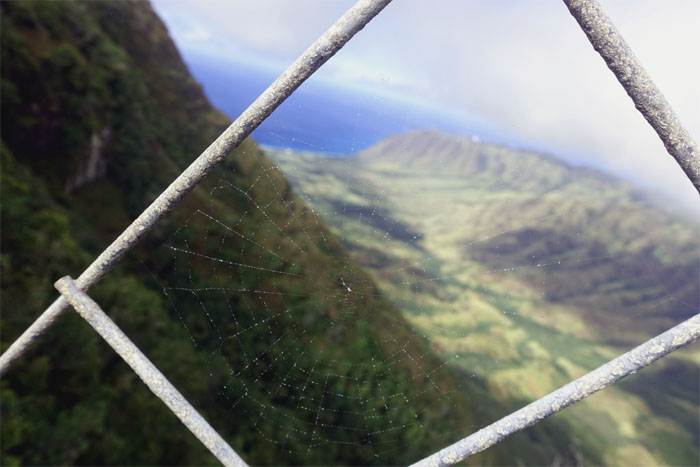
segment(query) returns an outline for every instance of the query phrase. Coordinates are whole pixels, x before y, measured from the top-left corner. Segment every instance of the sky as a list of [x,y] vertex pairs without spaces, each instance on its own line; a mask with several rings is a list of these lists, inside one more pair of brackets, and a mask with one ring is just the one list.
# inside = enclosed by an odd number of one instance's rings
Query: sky
[[[507,141],[518,141],[519,145],[556,154],[572,162],[600,168],[654,189],[685,205],[700,208],[700,197],[596,52],[560,0],[485,0],[439,1],[395,0],[322,68],[314,79],[382,95],[394,96],[445,109],[499,131]],[[244,63],[281,72],[355,2],[351,1],[285,0],[154,0],[154,5],[184,56],[194,54],[210,57],[224,64]],[[700,139],[700,0],[604,0],[600,2],[696,141]]]

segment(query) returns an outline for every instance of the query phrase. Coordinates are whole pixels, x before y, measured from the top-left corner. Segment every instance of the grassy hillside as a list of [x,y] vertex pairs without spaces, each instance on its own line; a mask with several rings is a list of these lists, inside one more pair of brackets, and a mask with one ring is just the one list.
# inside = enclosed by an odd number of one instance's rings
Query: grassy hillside
[[[432,340],[432,345],[449,364],[486,381],[493,396],[514,406],[541,396],[693,314],[700,308],[700,249],[697,225],[661,209],[649,196],[627,184],[590,169],[571,167],[553,158],[426,130],[392,137],[354,157],[340,158],[267,150],[305,200],[314,207],[360,263],[367,267],[380,288],[401,310],[407,319]],[[697,419],[700,369],[697,347],[673,356],[555,417],[567,423],[585,458],[595,452],[604,463],[623,465],[693,465],[698,459],[700,426]]]
[[[487,384],[466,370],[447,367],[399,311],[381,295],[371,279],[251,141],[247,141],[89,294],[93,297],[250,464],[404,464],[428,454],[505,412],[507,407],[492,398]],[[51,283],[66,273],[76,277],[94,257],[229,122],[205,100],[200,87],[189,75],[162,23],[145,2],[3,2],[1,19],[2,163],[1,349],[5,349],[56,296]],[[1,381],[0,462],[4,465],[215,465],[215,461],[78,316],[69,311]],[[476,463],[550,463],[553,459],[577,460],[578,445],[557,422],[515,437],[509,443],[471,460]]]

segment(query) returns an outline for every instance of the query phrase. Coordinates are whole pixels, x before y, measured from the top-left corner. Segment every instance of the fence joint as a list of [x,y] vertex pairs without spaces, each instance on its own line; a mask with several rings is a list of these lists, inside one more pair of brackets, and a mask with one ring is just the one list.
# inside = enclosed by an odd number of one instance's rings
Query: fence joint
[[81,290],[69,276],[65,276],[55,283],[56,288],[74,308],[123,359],[151,390],[180,420],[225,467],[242,467],[247,465],[199,413],[107,315],[94,300]]

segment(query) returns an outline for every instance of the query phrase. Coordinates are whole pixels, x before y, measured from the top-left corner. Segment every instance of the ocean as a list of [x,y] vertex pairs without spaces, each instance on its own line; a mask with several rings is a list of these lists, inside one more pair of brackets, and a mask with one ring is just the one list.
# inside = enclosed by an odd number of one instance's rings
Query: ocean
[[[264,145],[295,150],[324,153],[330,155],[348,155],[364,149],[392,134],[398,134],[417,129],[436,129],[466,136],[485,138],[492,141],[501,140],[496,133],[461,116],[374,93],[352,90],[311,77],[266,120],[252,134],[253,138]],[[274,72],[242,63],[234,64],[217,62],[210,58],[186,53],[185,60],[195,78],[202,84],[205,93],[213,105],[234,120],[278,75]]]

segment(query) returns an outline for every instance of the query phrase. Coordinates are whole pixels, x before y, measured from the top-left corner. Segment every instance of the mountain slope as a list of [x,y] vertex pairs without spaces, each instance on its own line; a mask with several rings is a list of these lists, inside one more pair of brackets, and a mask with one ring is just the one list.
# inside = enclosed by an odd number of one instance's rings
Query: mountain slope
[[[452,365],[487,380],[493,394],[505,401],[537,398],[698,311],[700,307],[698,227],[660,209],[652,199],[630,185],[590,169],[572,167],[553,158],[430,131],[395,136],[351,158],[333,158],[268,149],[266,153],[277,162],[302,197],[314,207],[360,263],[368,267],[379,287],[417,328],[430,337],[434,348]],[[607,464],[692,464],[697,457],[700,426],[693,414],[697,413],[700,369],[696,351],[676,354],[623,384],[596,396],[561,415],[581,443],[584,455],[596,451]],[[675,439],[672,449],[666,440]]]

